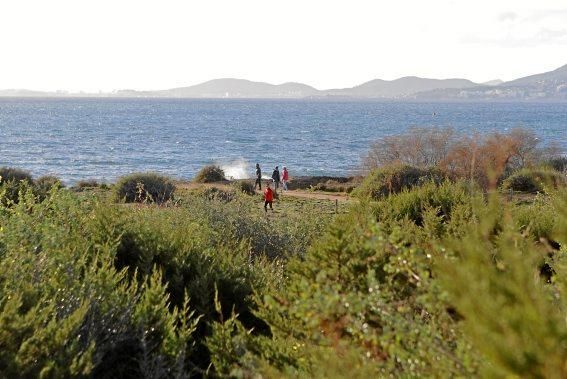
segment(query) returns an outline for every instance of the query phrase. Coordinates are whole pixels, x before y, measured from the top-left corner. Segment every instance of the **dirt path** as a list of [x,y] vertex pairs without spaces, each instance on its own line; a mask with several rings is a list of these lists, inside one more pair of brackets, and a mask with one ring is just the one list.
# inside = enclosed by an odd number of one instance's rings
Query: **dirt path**
[[[316,192],[304,190],[295,190],[283,191],[278,189],[278,194],[283,197],[290,197],[306,199],[325,200],[333,201],[337,200],[340,202],[346,202],[350,200],[349,196],[345,193]],[[220,189],[229,189],[233,188],[229,184],[221,183],[215,183],[205,184],[186,182],[177,183],[177,187],[184,189],[195,189],[205,187],[216,187]],[[256,191],[257,195],[263,192]]]
[[334,193],[316,192],[300,190],[292,190],[288,191],[278,191],[278,194],[284,197],[288,197],[288,196],[292,197],[308,199],[328,200],[333,201],[337,200],[340,202],[344,202],[349,200],[349,198],[346,194],[342,193]]

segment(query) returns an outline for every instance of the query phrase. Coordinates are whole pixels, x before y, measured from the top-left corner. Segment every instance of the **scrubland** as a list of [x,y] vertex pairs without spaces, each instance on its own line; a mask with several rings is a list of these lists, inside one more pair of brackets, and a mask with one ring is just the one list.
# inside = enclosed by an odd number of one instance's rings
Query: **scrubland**
[[89,181],[64,189],[55,178],[34,179],[22,170],[0,169],[0,377],[374,377],[523,377],[562,378],[567,376],[567,194],[563,159],[539,148],[531,135],[519,131],[470,140],[468,145],[445,129],[437,135],[422,133],[413,158],[400,151],[414,135],[397,136],[395,141],[378,141],[365,160],[363,178],[344,202],[279,195],[272,214],[263,212],[261,195],[253,192],[246,183],[185,186],[157,174],[134,174],[108,186]]

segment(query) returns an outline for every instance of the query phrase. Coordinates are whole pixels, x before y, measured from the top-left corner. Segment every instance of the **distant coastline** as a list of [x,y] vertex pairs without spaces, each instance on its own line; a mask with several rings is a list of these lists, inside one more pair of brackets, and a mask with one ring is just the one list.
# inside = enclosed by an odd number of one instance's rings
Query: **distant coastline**
[[563,102],[567,101],[567,64],[553,71],[529,76],[505,82],[494,80],[484,83],[478,83],[465,79],[430,79],[411,76],[389,81],[380,79],[372,80],[350,88],[320,90],[306,84],[290,82],[277,85],[261,82],[230,78],[216,79],[192,86],[152,91],[142,91],[125,89],[109,92],[89,93],[85,92],[73,93],[64,91],[46,92],[23,89],[10,89],[0,90],[0,97],[29,98],[39,97],[44,98],[129,98],[220,99],[289,99],[353,101],[365,100],[392,101],[436,101],[445,102],[456,101],[461,102],[488,101],[521,102]]

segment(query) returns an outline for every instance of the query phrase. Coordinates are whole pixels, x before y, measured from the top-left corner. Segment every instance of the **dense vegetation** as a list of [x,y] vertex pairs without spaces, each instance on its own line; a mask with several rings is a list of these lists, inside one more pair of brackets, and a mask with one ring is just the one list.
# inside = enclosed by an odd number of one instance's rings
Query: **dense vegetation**
[[220,167],[216,165],[207,165],[202,168],[197,174],[193,180],[197,183],[210,183],[221,182],[226,180],[224,171]]
[[[0,377],[280,377],[524,377],[561,378],[567,376],[567,194],[563,175],[550,167],[512,170],[501,183],[503,191],[486,191],[485,182],[465,180],[440,174],[437,168],[396,164],[370,174],[355,192],[358,197],[336,215],[334,204],[283,196],[275,203],[276,213],[264,214],[260,196],[245,190],[244,185],[177,190],[174,201],[158,201],[153,195],[133,199],[139,204],[124,204],[117,193],[123,180],[111,190],[72,191],[61,187],[52,179],[40,180],[42,190],[30,179],[4,181],[0,189]],[[515,177],[533,177],[538,189],[515,187],[521,194],[507,190]]]
[[115,199],[118,201],[123,201],[127,203],[138,202],[149,202],[161,204],[172,199],[176,187],[170,179],[162,175],[155,173],[134,173],[129,175],[119,178],[115,186]]

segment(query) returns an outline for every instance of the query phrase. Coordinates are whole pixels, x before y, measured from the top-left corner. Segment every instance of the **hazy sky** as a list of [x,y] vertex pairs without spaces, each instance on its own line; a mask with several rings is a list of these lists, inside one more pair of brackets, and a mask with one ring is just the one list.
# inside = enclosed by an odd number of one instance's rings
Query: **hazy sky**
[[24,88],[44,90],[64,90],[160,89],[191,85],[214,78],[233,77],[276,83],[299,81],[322,89],[352,86],[376,78],[392,79],[409,75],[438,78],[464,77],[477,81],[485,81],[498,78],[506,80],[554,69],[567,63],[567,0],[397,0],[393,1],[333,0],[205,0],[199,1],[87,0],[0,0],[0,88]]

